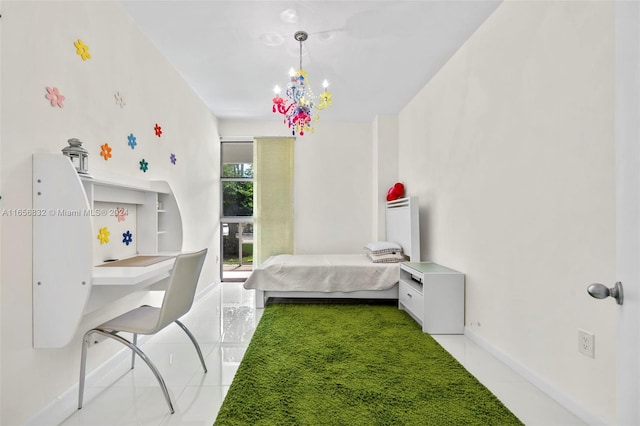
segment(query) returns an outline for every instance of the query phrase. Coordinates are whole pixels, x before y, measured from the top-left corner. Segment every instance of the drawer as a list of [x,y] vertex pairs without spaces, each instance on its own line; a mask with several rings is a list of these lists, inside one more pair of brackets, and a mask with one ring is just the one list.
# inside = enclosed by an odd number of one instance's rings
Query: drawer
[[399,302],[404,308],[406,310],[413,314],[412,316],[422,324],[424,316],[424,295],[416,287],[400,279],[399,286]]

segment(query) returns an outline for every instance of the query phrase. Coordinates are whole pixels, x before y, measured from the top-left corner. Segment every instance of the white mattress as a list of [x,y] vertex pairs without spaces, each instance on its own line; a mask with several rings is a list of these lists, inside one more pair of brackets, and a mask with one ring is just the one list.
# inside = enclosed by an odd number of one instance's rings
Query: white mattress
[[285,255],[270,256],[260,267],[256,268],[245,282],[244,287],[248,289],[255,289],[267,291],[302,291],[325,292],[347,292],[367,290],[385,290],[394,286],[399,280],[400,269],[398,263],[373,263],[366,254],[358,255]]

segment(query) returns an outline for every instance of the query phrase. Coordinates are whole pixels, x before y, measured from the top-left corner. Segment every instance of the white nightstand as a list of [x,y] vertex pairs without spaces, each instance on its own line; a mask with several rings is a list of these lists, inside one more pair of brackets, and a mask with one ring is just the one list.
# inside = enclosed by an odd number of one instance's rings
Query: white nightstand
[[400,264],[399,299],[399,308],[408,312],[422,327],[423,332],[434,334],[464,334],[464,287],[465,275],[459,272],[434,263],[426,262],[406,262]]

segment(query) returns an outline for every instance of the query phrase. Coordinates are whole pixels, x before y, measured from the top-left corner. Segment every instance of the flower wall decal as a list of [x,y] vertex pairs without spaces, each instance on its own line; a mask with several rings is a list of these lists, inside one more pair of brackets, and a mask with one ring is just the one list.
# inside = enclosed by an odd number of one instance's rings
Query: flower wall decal
[[120,93],[119,91],[116,91],[114,94],[116,104],[122,108],[124,108],[125,105],[126,107],[126,102],[124,98]]
[[104,160],[106,161],[113,156],[111,155],[112,149],[108,143],[103,143],[105,144],[101,145],[101,150],[100,155],[103,156]]
[[123,236],[123,243],[127,245],[128,246],[131,242],[132,244],[132,237],[133,237],[129,230],[126,231],[126,232],[122,234]]
[[51,101],[51,106],[54,107],[59,106],[57,107],[63,108],[63,101],[65,100],[65,96],[62,95],[57,87],[46,87],[47,95],[46,93],[46,98]]
[[83,61],[86,61],[87,59],[91,59],[91,56],[89,52],[89,46],[83,43],[84,42],[80,39],[79,39],[73,43],[76,48],[76,54],[77,54],[81,57]]
[[174,165],[176,164],[177,159],[175,154],[173,153],[171,153],[170,158],[171,163]]
[[143,159],[139,162],[140,166],[140,170],[141,170],[146,173],[146,172],[148,169],[148,162],[144,159]]
[[100,242],[101,245],[107,243],[109,243],[109,238],[110,232],[107,227],[103,227],[99,229],[99,232],[97,237]]
[[154,129],[155,133],[157,137],[161,137],[162,133],[162,128],[156,122]]
[[122,222],[125,221],[127,216],[128,216],[128,212],[127,209],[120,207],[119,206],[116,210],[116,215],[118,222]]
[[135,149],[136,145],[137,145],[136,138],[133,134],[132,132],[127,138],[128,138],[128,145],[132,148],[130,149]]

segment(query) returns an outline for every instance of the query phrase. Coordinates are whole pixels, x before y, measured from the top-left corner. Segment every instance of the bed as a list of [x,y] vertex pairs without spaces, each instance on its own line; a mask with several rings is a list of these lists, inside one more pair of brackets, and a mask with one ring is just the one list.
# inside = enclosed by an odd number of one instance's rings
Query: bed
[[[270,257],[253,271],[244,284],[245,289],[256,289],[256,306],[262,309],[269,298],[344,299],[398,299],[398,285],[400,270],[399,263],[374,263],[364,250],[362,254],[334,254],[300,255],[283,254]],[[387,202],[385,215],[386,223],[386,241],[394,243],[401,247],[405,260],[420,261],[420,255],[418,200],[416,196]]]

